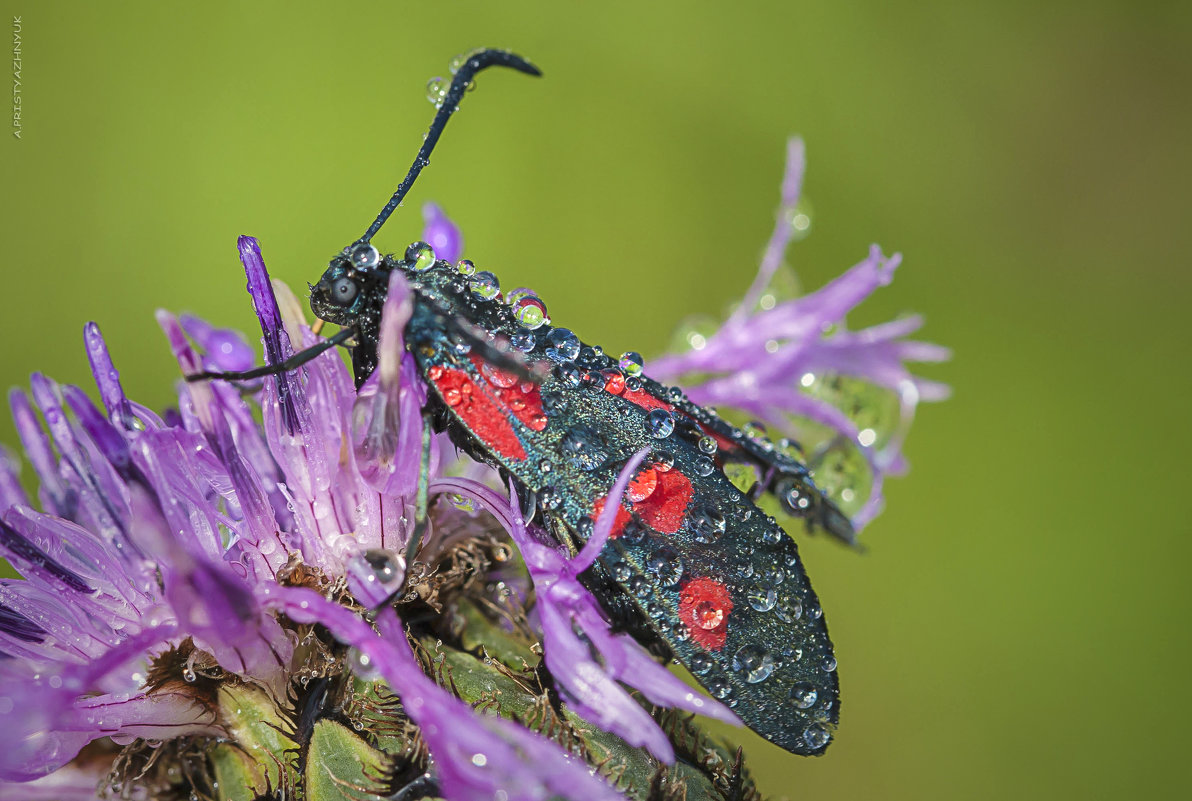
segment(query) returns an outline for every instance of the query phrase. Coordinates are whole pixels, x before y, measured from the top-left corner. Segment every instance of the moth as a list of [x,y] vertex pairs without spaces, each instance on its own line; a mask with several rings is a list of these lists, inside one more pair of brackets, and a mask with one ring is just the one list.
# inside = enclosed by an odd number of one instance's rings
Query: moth
[[[207,372],[187,378],[238,380],[293,370],[331,347],[349,346],[358,388],[377,368],[380,318],[392,272],[403,272],[415,298],[403,338],[429,391],[424,416],[428,430],[446,431],[455,445],[477,461],[493,466],[517,488],[531,519],[574,553],[586,542],[606,505],[616,505],[612,535],[596,563],[582,576],[614,621],[657,654],[681,661],[712,696],[729,705],[750,728],[790,752],[818,756],[829,744],[840,708],[835,656],[821,608],[790,535],[755,503],[764,493],[776,496],[784,512],[851,544],[855,536],[848,518],[818,490],[796,451],[738,429],[713,411],[688,401],[681,389],[650,380],[636,352],[613,358],[550,321],[543,300],[525,289],[502,295],[497,277],[464,260],[454,264],[439,260],[426,242],[413,242],[401,255],[383,255],[371,241],[411,188],[476,73],[494,65],[540,76],[534,65],[507,51],[488,49],[469,53],[456,72],[410,170],[363,236],[334,257],[310,294],[314,315],[341,328],[338,333],[278,364],[241,372]],[[622,498],[609,498],[609,490],[629,458],[644,447],[651,450]],[[725,467],[735,463],[753,467],[759,480],[745,492],[726,477]]]

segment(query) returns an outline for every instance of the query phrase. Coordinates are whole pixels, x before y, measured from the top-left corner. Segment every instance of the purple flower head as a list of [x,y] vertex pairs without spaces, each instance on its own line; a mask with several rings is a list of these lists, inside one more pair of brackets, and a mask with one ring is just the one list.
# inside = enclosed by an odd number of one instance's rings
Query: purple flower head
[[884,476],[902,474],[907,466],[900,450],[919,401],[940,401],[949,395],[948,387],[910,374],[906,362],[939,362],[950,358],[947,348],[904,339],[921,327],[923,318],[915,316],[854,332],[846,328],[845,315],[878,288],[889,284],[902,256],[885,257],[877,246],[871,247],[868,257],[816,292],[784,301],[769,288],[782,271],[784,255],[795,234],[806,229],[809,220],[799,204],[805,162],[803,141],[794,137],[788,144],[787,164],[776,225],[763,256],[759,272],[745,299],[719,329],[709,335],[693,334],[688,337],[689,351],[653,360],[647,368],[653,378],[682,384],[693,402],[743,414],[801,442],[816,481],[850,516],[859,530],[881,511]]

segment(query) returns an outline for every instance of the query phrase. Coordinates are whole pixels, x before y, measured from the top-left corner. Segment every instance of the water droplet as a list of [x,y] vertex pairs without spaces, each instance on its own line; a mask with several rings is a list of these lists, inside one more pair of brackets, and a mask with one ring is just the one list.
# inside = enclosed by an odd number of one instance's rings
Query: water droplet
[[818,697],[817,689],[809,682],[801,681],[793,684],[789,694],[792,701],[799,709],[807,709],[814,705]]
[[446,97],[449,90],[450,82],[442,77],[434,77],[429,80],[427,84],[427,98],[437,109],[441,107]]
[[626,387],[626,381],[624,375],[618,370],[609,369],[602,374],[605,382],[604,387],[605,391],[615,395],[621,395],[624,391]]
[[348,661],[351,671],[358,677],[367,680],[371,680],[379,677],[379,674],[372,658],[366,653],[354,648],[349,651]]
[[811,748],[815,750],[823,748],[829,742],[831,735],[821,724],[814,723],[807,726],[803,733],[803,738],[806,744]]
[[868,497],[872,483],[872,476],[868,463],[858,447],[842,438],[837,438],[827,448],[817,451],[810,464],[816,483],[824,493],[835,500],[846,515],[854,514]]
[[714,455],[718,449],[717,441],[711,436],[702,436],[698,442],[698,447],[701,452],[707,455]]
[[764,424],[758,421],[750,421],[741,427],[741,431],[747,438],[758,440],[766,437],[766,429]]
[[724,700],[732,693],[732,686],[724,676],[716,675],[706,680],[705,686],[709,693],[715,698],[720,700]]
[[636,503],[643,501],[653,494],[657,486],[657,471],[652,468],[646,468],[639,472],[627,487],[626,496],[631,502]]
[[540,460],[539,467],[540,471],[544,473],[549,473],[553,468],[553,464],[548,460]]
[[469,279],[468,286],[473,295],[483,300],[491,300],[499,294],[500,290],[499,281],[495,275],[488,271],[478,271]]
[[835,671],[837,668],[837,659],[832,655],[827,655],[821,662],[821,667],[824,671],[829,672]]
[[807,515],[812,507],[814,497],[814,491],[809,489],[801,480],[785,479],[777,483],[775,490],[784,511],[793,516],[800,517]]
[[705,630],[714,630],[724,622],[725,612],[723,607],[709,600],[702,600],[696,604],[693,613],[696,625]]
[[476,509],[476,502],[470,497],[454,493],[447,493],[445,497],[449,504],[453,507],[462,511],[469,512],[474,512]]
[[812,225],[812,214],[811,205],[801,196],[797,203],[793,206],[784,207],[782,211],[783,217],[789,227],[788,232],[790,237],[789,242],[795,242],[800,241],[809,235]]
[[715,469],[713,461],[706,456],[700,456],[695,461],[695,471],[698,476],[705,477],[710,476]]
[[703,544],[710,544],[719,539],[726,529],[726,521],[724,515],[714,508],[709,506],[702,506],[694,511],[690,518],[693,535],[696,541]]
[[352,263],[357,269],[366,270],[370,270],[376,267],[380,261],[380,255],[378,250],[369,242],[358,242],[349,249],[349,257]]
[[635,520],[630,520],[623,528],[620,540],[627,545],[632,546],[640,545],[645,540],[647,532],[645,526]]
[[638,376],[642,374],[644,362],[642,357],[638,352],[628,351],[622,354],[619,360],[618,365],[623,372],[628,376]]
[[747,644],[739,649],[733,657],[732,666],[735,671],[742,672],[746,681],[750,683],[759,683],[770,676],[774,668],[774,662],[769,650],[758,644]]
[[775,565],[768,565],[761,571],[761,580],[772,586],[776,586],[782,583],[786,576],[782,568]]
[[697,652],[690,660],[689,665],[692,672],[697,675],[702,675],[708,672],[714,667],[715,663],[711,657],[704,653]]
[[599,469],[606,461],[608,457],[605,440],[599,432],[589,426],[573,426],[560,438],[559,447],[564,457],[571,465],[580,470],[589,471]]
[[546,337],[545,353],[551,360],[562,363],[574,361],[579,354],[580,344],[578,338],[570,330],[563,328],[555,328]]
[[660,583],[664,586],[671,586],[678,583],[683,573],[683,563],[677,551],[669,546],[664,546],[656,551],[647,561],[647,569],[656,574]]
[[349,558],[346,565],[346,575],[350,591],[361,603],[371,608],[379,606],[400,589],[405,579],[405,566],[404,559],[395,553],[381,549],[370,549]]
[[862,379],[833,373],[825,373],[812,378],[811,383],[805,386],[807,393],[834,406],[847,415],[859,431],[871,430],[872,434],[866,435],[867,444],[881,448],[899,427],[902,415],[900,397],[897,391],[871,383]]
[[416,241],[407,248],[405,256],[406,260],[411,263],[411,269],[417,272],[422,272],[427,270],[434,266],[436,259],[433,248],[425,242],[421,241]]
[[512,348],[522,352],[529,352],[533,350],[536,345],[536,340],[533,334],[528,331],[518,331],[511,336],[510,340],[510,344]]
[[793,595],[783,599],[782,603],[778,604],[777,616],[785,623],[792,623],[800,619],[803,615],[803,602]]
[[530,330],[535,330],[549,322],[545,304],[538,298],[531,295],[520,299],[513,305],[513,315],[516,321],[523,327]]
[[633,574],[631,569],[627,564],[622,561],[617,561],[613,567],[613,576],[616,581],[623,584],[629,580]]
[[579,357],[580,362],[590,367],[602,367],[607,361],[604,355],[603,350],[600,346],[584,346]]
[[656,439],[663,439],[669,436],[673,432],[675,425],[674,418],[671,412],[665,409],[653,409],[646,415],[645,422],[645,427],[648,434]]
[[472,756],[471,761],[474,766],[479,767],[484,767],[487,763],[487,758],[485,754],[481,753],[477,753]]
[[762,612],[767,612],[773,609],[776,604],[777,598],[777,592],[772,588],[761,584],[757,584],[753,586],[748,595],[749,604],[757,611]]
[[556,509],[560,506],[562,500],[559,494],[553,487],[548,486],[543,488],[536,493],[538,505],[548,511]]
[[580,370],[574,364],[568,363],[557,364],[555,372],[561,383],[565,386],[571,388],[578,388],[582,382],[582,375]]
[[651,456],[654,462],[653,468],[659,472],[668,472],[673,468],[675,459],[674,454],[668,450],[653,450]]
[[460,259],[456,265],[457,272],[465,276],[473,276],[476,272],[476,268],[473,262],[468,259]]

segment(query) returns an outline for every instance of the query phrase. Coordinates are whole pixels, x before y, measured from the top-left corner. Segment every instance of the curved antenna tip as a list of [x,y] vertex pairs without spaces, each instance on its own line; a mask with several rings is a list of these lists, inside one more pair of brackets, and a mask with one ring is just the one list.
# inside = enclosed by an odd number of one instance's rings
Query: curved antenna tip
[[458,107],[474,76],[479,72],[492,66],[505,66],[533,76],[542,76],[541,69],[522,57],[507,50],[490,48],[476,50],[468,54],[454,75],[449,88],[442,100],[438,103],[439,107],[412,166],[392,197],[358,242],[369,242],[400,204],[421,171],[429,162],[429,158],[447,122]]

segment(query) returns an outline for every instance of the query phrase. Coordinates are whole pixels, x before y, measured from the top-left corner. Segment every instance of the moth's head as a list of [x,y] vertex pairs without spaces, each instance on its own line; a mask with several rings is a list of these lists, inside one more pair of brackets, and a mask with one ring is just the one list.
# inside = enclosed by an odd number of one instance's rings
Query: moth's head
[[386,284],[381,270],[382,258],[377,249],[368,241],[360,241],[347,248],[332,260],[317,284],[311,285],[310,306],[315,315],[328,322],[339,325],[351,325],[375,298],[377,287],[384,288]]

